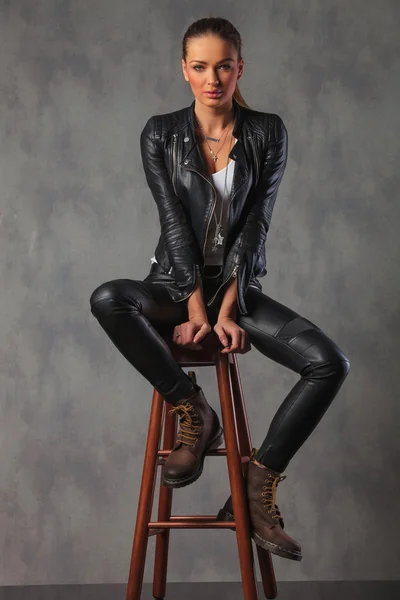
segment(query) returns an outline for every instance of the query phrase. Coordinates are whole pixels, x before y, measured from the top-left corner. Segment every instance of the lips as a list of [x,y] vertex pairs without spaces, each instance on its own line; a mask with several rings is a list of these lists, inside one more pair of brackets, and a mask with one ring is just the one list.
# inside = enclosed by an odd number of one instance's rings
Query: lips
[[217,90],[215,91],[210,91],[204,92],[208,95],[218,95],[222,93],[222,90]]

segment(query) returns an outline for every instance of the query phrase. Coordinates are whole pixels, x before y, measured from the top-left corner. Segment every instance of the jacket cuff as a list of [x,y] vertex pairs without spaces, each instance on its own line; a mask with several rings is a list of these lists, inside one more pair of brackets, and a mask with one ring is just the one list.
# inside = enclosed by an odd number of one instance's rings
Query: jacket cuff
[[231,271],[237,266],[238,292],[238,306],[242,315],[247,314],[247,309],[244,298],[248,289],[250,282],[256,277],[255,273],[257,272],[257,277],[263,277],[267,272],[265,266],[261,270],[261,266],[265,265],[265,247],[258,249],[249,249],[240,243],[230,249],[225,267],[224,279],[228,277]]
[[193,292],[196,286],[197,280],[197,275],[199,272],[199,264],[193,263],[188,267],[186,263],[182,263],[179,267],[173,267],[172,272],[173,282],[165,284],[167,290],[174,302],[180,302],[186,300]]

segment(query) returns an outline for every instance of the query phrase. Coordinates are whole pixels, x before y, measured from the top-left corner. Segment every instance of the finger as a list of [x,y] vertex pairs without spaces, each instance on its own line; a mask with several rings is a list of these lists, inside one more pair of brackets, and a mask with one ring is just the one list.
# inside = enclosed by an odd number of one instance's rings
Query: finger
[[194,334],[195,326],[193,323],[187,322],[181,326],[182,340],[182,345],[183,345],[187,346],[193,342],[193,338]]
[[209,328],[209,324],[205,323],[201,326],[200,330],[194,335],[193,342],[196,343],[200,342],[205,336],[208,332]]
[[181,341],[181,333],[178,327],[175,327],[172,338],[173,342],[177,344],[178,345],[180,345]]
[[235,352],[240,349],[241,338],[241,334],[239,329],[235,329],[231,331],[231,336],[232,340],[230,348],[231,351]]
[[227,347],[231,344],[230,343],[228,339],[227,333],[221,325],[220,325],[216,327],[216,332],[222,345],[223,345],[225,349]]
[[202,346],[197,342],[201,340],[194,340],[197,334],[196,329],[197,325],[191,322],[187,322],[182,326],[185,330],[185,336],[183,339],[183,345],[187,348],[195,350],[201,350]]
[[230,331],[229,334],[231,337],[231,342],[229,348],[223,350],[222,352],[223,352],[227,353],[228,351],[233,353],[234,352],[240,352],[240,345],[241,337],[240,330],[236,328]]

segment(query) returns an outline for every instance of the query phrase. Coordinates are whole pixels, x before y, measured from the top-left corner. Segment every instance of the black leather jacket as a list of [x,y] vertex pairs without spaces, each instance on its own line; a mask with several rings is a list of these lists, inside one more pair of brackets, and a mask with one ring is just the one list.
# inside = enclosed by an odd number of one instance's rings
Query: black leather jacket
[[[141,133],[140,143],[143,166],[147,182],[158,207],[161,230],[160,237],[154,254],[157,261],[164,271],[172,274],[173,280],[165,286],[175,302],[185,301],[195,289],[197,274],[203,275],[205,242],[216,199],[216,192],[195,133],[194,100],[191,105],[173,112],[150,117]],[[238,140],[228,156],[236,161],[231,192],[228,231],[226,241],[222,284],[219,289],[232,277],[238,277],[238,306],[240,313],[246,314],[245,295],[249,285],[263,289],[257,278],[267,274],[265,244],[278,189],[287,162],[287,130],[280,116],[243,107],[234,98],[235,122],[232,134]],[[215,299],[215,294],[208,304],[212,304]]]

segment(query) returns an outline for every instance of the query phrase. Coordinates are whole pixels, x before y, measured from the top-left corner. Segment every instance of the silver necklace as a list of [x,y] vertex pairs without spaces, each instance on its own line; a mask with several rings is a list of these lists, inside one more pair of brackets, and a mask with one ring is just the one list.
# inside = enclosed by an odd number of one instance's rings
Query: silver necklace
[[[216,138],[209,136],[206,135],[199,122],[196,116],[196,122],[197,122],[199,126],[202,130],[206,141],[208,140],[218,142],[222,139],[222,135],[220,138]],[[211,153],[213,154],[213,153],[210,147],[209,148]],[[228,128],[230,124],[228,124],[227,128]],[[216,158],[213,159],[216,160]]]
[[218,142],[222,139],[223,135],[219,138],[214,138],[210,136],[207,136],[199,121],[198,120],[196,115],[195,114],[195,119],[198,125],[202,132],[207,145],[210,152],[213,158],[214,162],[216,162],[218,157],[218,154],[222,148],[225,142],[229,129],[233,127],[233,124],[235,120],[236,114],[235,109],[234,111],[233,118],[231,122],[226,126],[226,130],[224,142],[222,144],[217,153],[214,153],[209,144],[208,145],[208,140]]
[[[218,246],[222,246],[224,241],[224,236],[222,236],[223,229],[222,226],[222,218],[224,207],[224,198],[223,196],[221,200],[221,205],[219,219],[217,219],[215,212],[215,206],[213,214],[216,224],[215,235],[212,241],[212,251],[215,252],[218,250]],[[227,164],[225,170],[224,191],[224,197],[227,190],[227,179],[229,160],[229,155],[231,150],[232,138],[231,136],[230,140],[230,144],[227,159]],[[220,149],[221,150],[226,141],[226,137]]]
[[[222,236],[222,218],[224,206],[224,197],[221,200],[221,206],[219,219],[217,219],[214,206],[214,216],[216,227],[215,235],[212,241],[212,251],[215,252],[218,250],[218,246],[223,246],[224,236]],[[217,153],[214,153],[207,141],[209,139],[213,141],[219,141],[222,137],[218,139],[209,137],[205,133],[196,116],[196,120],[202,132],[215,164],[218,158],[218,154],[221,150],[225,143],[228,132],[230,128],[233,128],[233,123],[227,126],[227,128],[224,141],[219,149]],[[224,195],[226,194],[227,188],[226,184],[227,180],[228,167],[229,163],[229,155],[231,150],[232,138],[231,137],[225,172]]]
[[227,192],[227,177],[229,161],[229,156],[231,148],[232,139],[231,137],[228,155],[227,164],[225,170],[224,191],[223,196],[221,199],[221,206],[219,218],[218,220],[215,213],[215,207],[214,210],[214,216],[216,227],[215,235],[213,239],[212,251],[215,252],[218,250],[218,246],[223,246],[224,236],[222,236],[223,229],[222,226],[222,218],[224,207],[224,198]]
[[[197,122],[202,132],[209,150],[213,158],[214,162],[216,162],[218,158],[218,155],[225,143],[228,132],[233,126],[232,124],[228,125],[226,129],[226,133],[218,139],[209,137],[205,134],[204,130],[199,122],[196,117],[196,122]],[[217,141],[219,142],[222,137],[224,137],[224,141],[216,153],[212,150],[207,140],[212,140]]]

